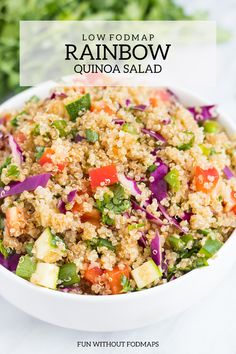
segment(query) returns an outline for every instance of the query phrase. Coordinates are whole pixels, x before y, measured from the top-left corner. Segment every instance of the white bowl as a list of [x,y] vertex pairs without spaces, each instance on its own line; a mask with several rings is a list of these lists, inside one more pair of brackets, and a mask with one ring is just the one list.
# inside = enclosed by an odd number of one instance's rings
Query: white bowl
[[[171,282],[150,289],[128,294],[108,296],[76,295],[51,290],[34,285],[17,276],[0,265],[0,294],[9,302],[30,315],[47,322],[60,326],[79,330],[94,331],[115,331],[131,329],[142,327],[167,318],[183,311],[205,296],[226,274],[235,261],[236,247],[236,233],[235,230],[228,240],[220,250],[215,258],[210,261],[209,267],[199,268]],[[25,100],[34,95],[46,97],[49,91],[56,83],[48,82],[28,90],[13,97],[1,106],[1,110],[20,108]],[[207,103],[193,94],[180,89],[172,89],[184,104],[192,105]],[[225,115],[221,114],[221,121],[229,132],[236,132],[236,126]]]

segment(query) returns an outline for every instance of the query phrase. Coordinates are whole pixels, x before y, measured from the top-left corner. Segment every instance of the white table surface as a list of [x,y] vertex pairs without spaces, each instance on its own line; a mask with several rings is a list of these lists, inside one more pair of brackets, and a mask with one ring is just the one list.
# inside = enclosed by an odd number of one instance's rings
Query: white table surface
[[[152,326],[137,330],[113,333],[92,333],[69,330],[53,326],[34,319],[13,307],[0,297],[0,354],[42,354],[107,353],[141,353],[182,354],[236,354],[236,264],[224,280],[209,296],[190,309],[178,316]],[[218,51],[219,63],[217,77],[217,87],[210,90],[201,90],[200,94],[209,98],[209,102],[218,102],[223,109],[236,120],[236,62],[235,58],[236,48],[236,40],[229,43],[221,45]],[[220,23],[231,28],[235,36],[236,32],[234,28],[236,23],[236,0],[221,1],[217,0],[179,0],[190,9],[210,9],[211,19],[216,19]],[[80,348],[76,346],[77,341],[90,341],[103,340],[120,341],[125,340],[160,341],[160,347],[153,349],[136,349]]]

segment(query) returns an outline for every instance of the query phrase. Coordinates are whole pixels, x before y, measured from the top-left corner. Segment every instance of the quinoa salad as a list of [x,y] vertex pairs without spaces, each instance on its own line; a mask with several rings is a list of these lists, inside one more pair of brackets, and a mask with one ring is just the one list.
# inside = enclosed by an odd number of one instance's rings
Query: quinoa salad
[[236,226],[236,141],[228,135],[218,121],[216,106],[184,107],[174,93],[168,89],[119,87],[56,87],[45,100],[33,95],[19,111],[3,112],[0,116],[0,264],[33,284],[60,291],[78,294],[107,295],[139,291],[169,282],[196,268],[208,266],[209,259],[217,256],[217,252],[228,238]]

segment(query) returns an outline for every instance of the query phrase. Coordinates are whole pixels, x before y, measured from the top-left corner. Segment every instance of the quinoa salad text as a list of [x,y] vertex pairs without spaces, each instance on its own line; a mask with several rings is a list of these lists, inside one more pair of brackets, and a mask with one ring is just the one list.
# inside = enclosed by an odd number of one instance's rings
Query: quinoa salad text
[[216,106],[184,107],[174,93],[168,89],[119,87],[56,87],[47,98],[31,97],[18,112],[5,112],[0,115],[0,264],[9,270],[34,284],[55,290],[77,294],[110,295],[139,291],[169,282],[196,268],[208,266],[209,259],[217,256],[217,252],[228,238],[236,226],[236,141],[225,132],[224,128],[218,121]]

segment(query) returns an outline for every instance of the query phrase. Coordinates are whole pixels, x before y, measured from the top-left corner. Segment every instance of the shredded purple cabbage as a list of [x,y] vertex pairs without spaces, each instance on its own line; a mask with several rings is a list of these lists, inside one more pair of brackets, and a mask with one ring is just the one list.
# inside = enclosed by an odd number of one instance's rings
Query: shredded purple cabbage
[[156,170],[151,173],[150,176],[154,178],[154,182],[150,182],[150,189],[152,193],[154,198],[156,198],[159,202],[163,200],[163,199],[167,197],[167,184],[164,178],[168,172],[169,169],[168,166],[159,159],[157,161],[159,164],[156,169]]
[[60,213],[65,214],[66,214],[66,210],[67,212],[66,208],[66,204],[63,200],[59,200],[58,205],[57,206],[60,212]]
[[188,110],[193,114],[194,118],[197,122],[201,122],[202,121],[216,118],[218,115],[216,111],[216,105],[202,105],[204,106],[188,107]]
[[167,91],[171,97],[175,100],[178,101],[179,100],[177,95],[171,90],[170,89],[166,89],[166,93]]
[[136,181],[128,177],[121,173],[119,173],[118,176],[119,181],[130,193],[130,194],[134,196],[141,195],[141,192],[138,186]]
[[136,201],[132,200],[132,206],[134,210],[140,210],[146,214],[147,220],[148,220],[158,225],[162,225],[163,223],[161,219],[155,216],[149,212],[143,207],[140,206]]
[[127,108],[131,103],[131,100],[130,99],[126,99],[125,104]]
[[162,261],[162,253],[161,248],[160,237],[158,233],[159,232],[156,232],[156,236],[152,239],[150,246],[151,252],[151,256],[153,260],[157,266],[161,265]]
[[143,232],[142,236],[138,239],[138,242],[139,246],[143,247],[143,248],[147,247],[148,244],[147,239],[147,238]]
[[115,124],[122,125],[126,122],[125,121],[121,119],[114,119],[113,121]]
[[165,125],[167,125],[171,123],[171,119],[169,118],[165,119],[160,122]]
[[13,136],[11,135],[9,135],[8,138],[9,144],[12,154],[13,157],[16,162],[19,166],[21,166],[24,160],[21,148],[20,147],[17,143]]
[[4,267],[8,269],[8,261],[0,252],[0,264]]
[[80,142],[86,138],[83,137],[79,134],[77,134],[74,139],[74,140],[76,143]]
[[146,107],[147,109],[147,105],[141,104],[139,105],[133,106],[132,109],[134,110],[143,111],[141,112],[145,111]]
[[142,128],[141,131],[145,134],[150,136],[156,139],[157,140],[162,141],[160,142],[166,143],[166,140],[160,133],[156,132],[153,131],[145,128]]
[[231,179],[231,178],[235,177],[235,176],[228,166],[225,166],[223,170],[224,173],[227,179]]
[[15,253],[16,254],[9,255],[8,258],[5,259],[3,255],[1,253],[0,256],[0,264],[4,267],[10,271],[15,272],[16,269],[19,261],[20,255]]
[[75,190],[77,189],[73,190],[70,192],[69,193],[67,196],[68,203],[70,203],[74,200],[76,196],[77,190]]
[[191,216],[194,214],[191,212],[184,212],[183,216],[180,218],[185,221],[190,222]]
[[60,93],[53,92],[50,97],[50,99],[55,99],[56,97],[65,98],[67,97],[67,94],[63,93],[64,92]]
[[8,196],[19,194],[25,191],[32,191],[36,189],[36,188],[40,186],[44,188],[45,188],[51,176],[51,174],[47,173],[43,174],[42,174],[31,176],[27,178],[22,182],[14,182],[3,188],[0,188],[0,199],[4,198]]
[[[66,204],[63,200],[59,200],[58,205],[57,205],[60,212],[61,213],[66,214],[67,210],[66,209]],[[76,196],[77,190],[72,190],[72,191],[68,193],[67,198],[67,202],[70,203],[74,201],[72,200],[74,200]]]
[[169,221],[169,223],[173,225],[182,232],[185,233],[189,232],[188,231],[187,229],[182,227],[178,221],[173,217],[171,217],[164,206],[163,206],[159,203],[158,207],[161,212],[165,218]]

